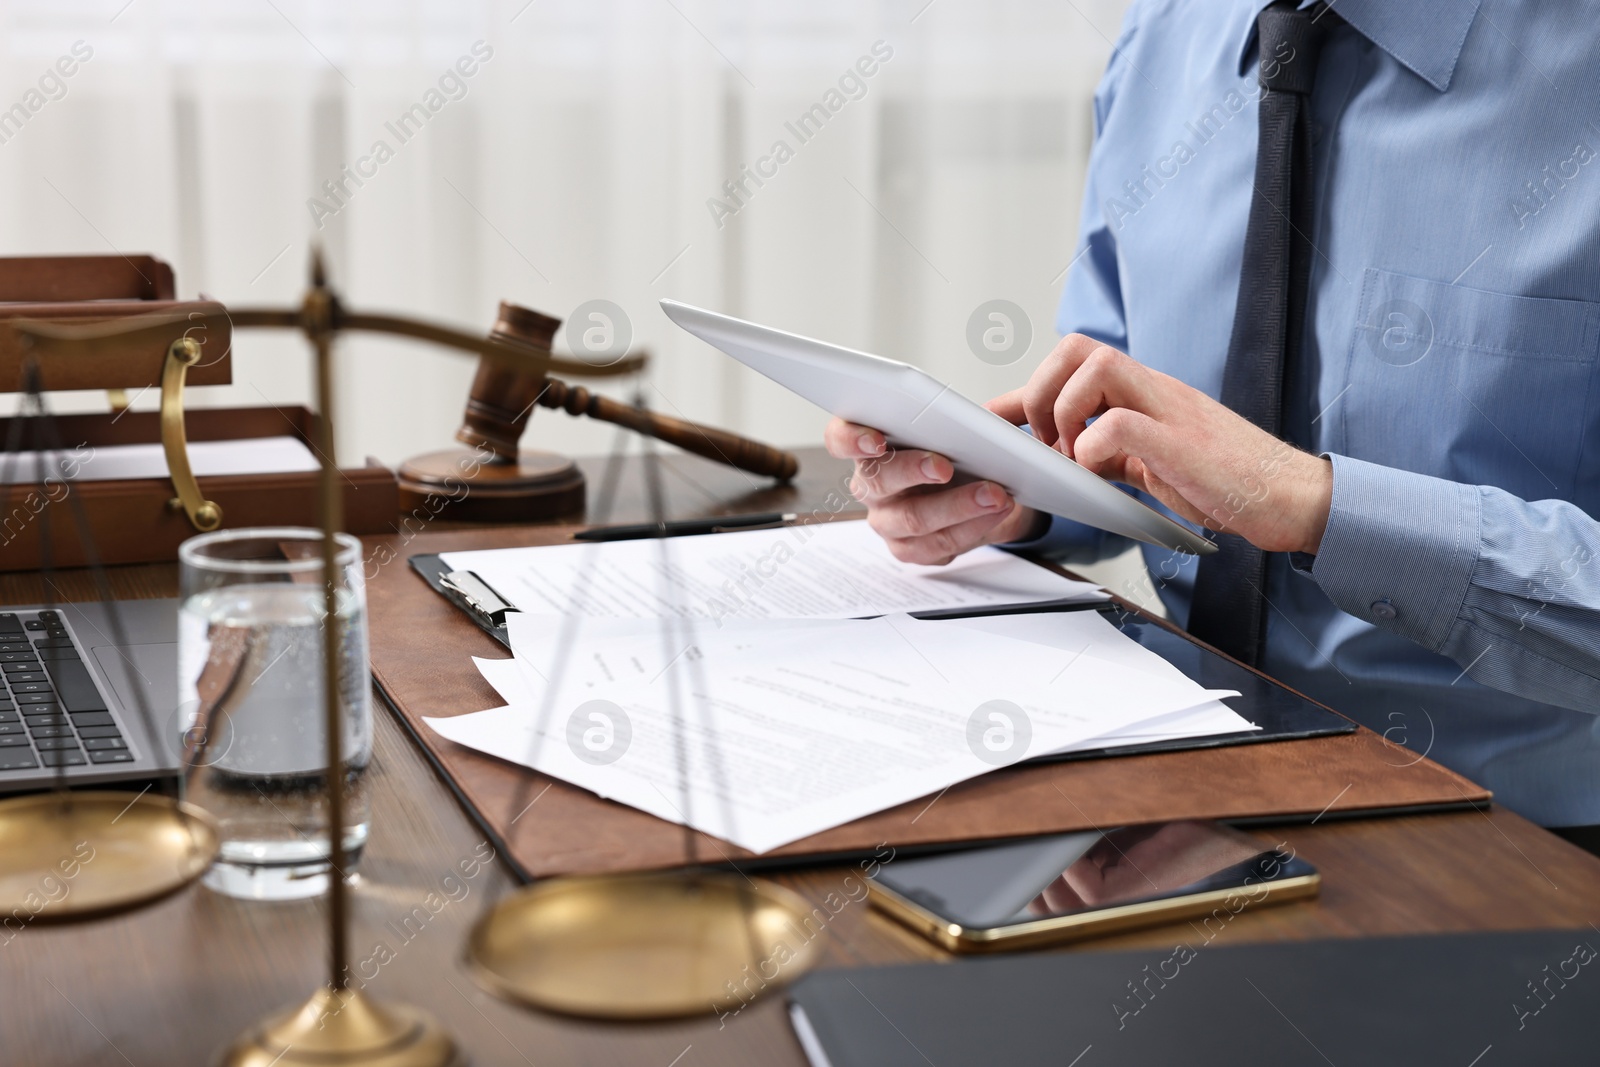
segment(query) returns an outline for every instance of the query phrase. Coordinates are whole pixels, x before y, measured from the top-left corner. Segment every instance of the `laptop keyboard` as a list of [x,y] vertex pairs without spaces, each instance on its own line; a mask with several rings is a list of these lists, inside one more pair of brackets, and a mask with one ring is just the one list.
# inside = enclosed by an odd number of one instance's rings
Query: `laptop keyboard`
[[133,762],[134,757],[71,636],[66,623],[56,611],[44,610],[0,613],[0,741],[0,774],[33,769]]

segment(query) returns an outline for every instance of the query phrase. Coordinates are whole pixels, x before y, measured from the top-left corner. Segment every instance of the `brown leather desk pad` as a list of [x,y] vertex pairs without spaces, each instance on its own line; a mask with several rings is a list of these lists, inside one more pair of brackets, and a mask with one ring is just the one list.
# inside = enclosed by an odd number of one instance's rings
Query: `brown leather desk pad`
[[[785,846],[760,857],[704,834],[692,834],[698,861],[749,866],[869,853],[885,843],[900,849],[1183,818],[1302,820],[1486,804],[1489,791],[1362,728],[1339,736],[1008,768]],[[575,527],[487,529],[366,538],[372,671],[391,707],[500,850],[525,877],[667,868],[685,861],[685,829],[544,775],[455,744],[434,733],[420,719],[480,711],[502,703],[471,663],[471,657],[503,658],[507,651],[404,564],[411,554],[564,542]]]

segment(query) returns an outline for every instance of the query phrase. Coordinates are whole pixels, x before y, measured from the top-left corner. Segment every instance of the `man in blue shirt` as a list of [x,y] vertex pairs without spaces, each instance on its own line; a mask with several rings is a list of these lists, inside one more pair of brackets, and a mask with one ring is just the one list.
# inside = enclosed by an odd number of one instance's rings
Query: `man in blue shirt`
[[[1600,837],[1600,523],[1600,391],[1595,387],[1600,348],[1600,24],[1584,3],[1498,0],[1338,0],[1326,24],[1309,101],[1312,257],[1297,350],[1283,366],[1281,433],[1273,436],[1221,404],[1257,171],[1258,19],[1266,0],[1135,0],[1096,96],[1097,142],[1090,161],[1078,257],[1062,295],[1058,326],[1066,336],[1023,388],[990,401],[990,408],[1170,513],[1241,537],[1265,552],[1265,630],[1259,664],[1266,672],[1492,789],[1501,803],[1592,848]],[[1119,551],[1120,539],[1020,508],[993,482],[938,489],[954,472],[942,456],[886,452],[881,434],[835,421],[826,437],[834,454],[859,460],[855,489],[898,558],[936,564],[986,542],[1081,554]],[[1144,545],[1151,580],[1175,620],[1188,620],[1197,561]]]

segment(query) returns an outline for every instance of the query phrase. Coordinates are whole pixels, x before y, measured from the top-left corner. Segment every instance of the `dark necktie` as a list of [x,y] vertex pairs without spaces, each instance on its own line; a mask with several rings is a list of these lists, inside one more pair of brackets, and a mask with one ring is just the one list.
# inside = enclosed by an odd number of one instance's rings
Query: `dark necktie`
[[[1257,18],[1260,86],[1258,152],[1236,308],[1220,399],[1224,404],[1273,436],[1282,436],[1285,365],[1294,366],[1300,346],[1313,250],[1310,240],[1313,225],[1310,97],[1325,28],[1336,19],[1321,5],[1297,12],[1293,0],[1282,0],[1264,9]],[[1266,554],[1235,534],[1218,535],[1219,551],[1199,561],[1189,621],[1189,632],[1245,663],[1259,664],[1265,636]]]

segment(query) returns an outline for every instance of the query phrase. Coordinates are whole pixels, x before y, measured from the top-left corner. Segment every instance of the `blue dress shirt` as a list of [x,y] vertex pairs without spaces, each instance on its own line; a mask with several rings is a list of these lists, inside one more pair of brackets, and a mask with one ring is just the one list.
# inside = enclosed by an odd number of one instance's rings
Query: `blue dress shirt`
[[[1581,0],[1339,0],[1312,97],[1316,190],[1315,254],[1301,363],[1287,370],[1287,439],[1332,459],[1334,491],[1326,534],[1315,558],[1269,557],[1266,671],[1414,751],[1395,750],[1396,775],[1423,752],[1492,789],[1501,803],[1548,826],[1600,824],[1600,523],[1600,398],[1596,389],[1600,302],[1600,22]],[[1255,18],[1265,0],[1136,0],[1095,98],[1097,142],[1090,160],[1078,258],[1062,293],[1058,329],[1088,334],[1215,397],[1220,390],[1240,272],[1257,141]],[[1144,546],[1152,582],[1175,619],[1187,617],[1195,559]],[[1115,551],[1120,541],[1058,518],[1033,548]]]

